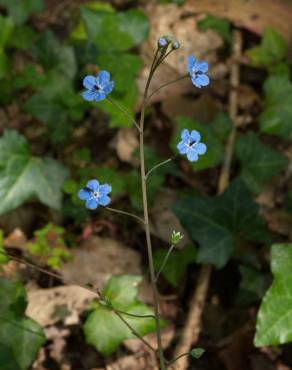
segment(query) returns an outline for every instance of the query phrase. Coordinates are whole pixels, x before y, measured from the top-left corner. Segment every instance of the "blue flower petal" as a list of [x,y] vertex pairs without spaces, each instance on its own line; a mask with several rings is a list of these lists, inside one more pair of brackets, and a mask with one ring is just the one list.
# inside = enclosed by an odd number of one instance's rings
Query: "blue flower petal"
[[194,130],[192,130],[190,135],[192,140],[192,141],[199,142],[201,138],[200,133],[198,131]]
[[94,100],[97,102],[104,100],[106,98],[106,94],[104,92],[100,91],[96,93],[94,97]]
[[200,74],[202,75],[198,75],[197,78],[197,83],[201,85],[202,86],[206,86],[208,85],[210,81],[208,76],[204,74]]
[[183,141],[181,141],[177,146],[177,148],[181,155],[182,154],[186,154],[188,147],[187,147],[185,142]]
[[82,95],[85,100],[89,101],[93,101],[95,96],[95,92],[88,90],[84,92],[83,91]]
[[196,70],[202,72],[202,73],[206,73],[208,70],[208,63],[206,61],[202,61],[198,63],[197,62],[196,69]]
[[192,161],[197,161],[198,159],[198,155],[196,151],[192,149],[191,149],[187,152],[187,156],[188,160],[194,162]]
[[109,197],[105,195],[98,198],[98,204],[103,206],[107,206],[111,201],[110,197]]
[[106,71],[102,70],[103,71],[100,71],[97,77],[98,84],[100,88],[102,88],[106,85],[107,85],[110,79],[110,73]]
[[100,185],[99,188],[99,193],[102,195],[106,195],[112,191],[112,187],[108,184],[103,184],[105,185]]
[[192,82],[197,88],[201,88],[201,84],[198,82],[198,78],[196,76],[191,78]]
[[86,200],[86,208],[91,209],[89,210],[93,210],[97,208],[98,206],[98,201],[97,203],[96,199],[92,198],[90,198]]
[[97,81],[95,77],[90,75],[86,76],[83,80],[83,85],[86,89],[90,90],[96,85]]
[[108,82],[105,86],[104,85],[102,89],[105,94],[108,94],[112,92],[114,85],[114,81],[112,81]]
[[78,193],[78,195],[79,199],[83,200],[87,200],[90,196],[91,198],[91,196],[90,192],[84,189],[81,189]]
[[181,138],[184,140],[188,140],[190,138],[190,134],[188,129],[183,129],[182,133],[181,134]]
[[92,180],[88,181],[86,187],[90,189],[95,192],[99,190],[99,183],[98,181],[94,179],[95,180]]
[[196,59],[195,57],[191,55],[191,56],[188,57],[188,69],[189,73],[191,73],[193,68],[196,63]]
[[204,143],[199,143],[195,145],[195,150],[196,150],[198,154],[202,155],[206,153],[207,147]]

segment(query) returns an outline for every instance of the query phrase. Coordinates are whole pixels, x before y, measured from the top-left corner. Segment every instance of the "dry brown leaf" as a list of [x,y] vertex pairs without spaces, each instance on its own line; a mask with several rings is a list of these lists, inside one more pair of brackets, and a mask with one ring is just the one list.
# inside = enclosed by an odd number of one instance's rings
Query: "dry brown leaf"
[[126,274],[141,274],[140,259],[140,254],[121,243],[111,238],[102,238],[95,236],[90,237],[80,245],[78,249],[72,250],[73,260],[64,264],[61,269],[61,273],[64,278],[69,280],[73,280],[83,285],[86,284],[90,284],[95,287],[102,288],[107,280],[113,275]]
[[[192,54],[200,59],[204,57],[210,64],[211,78],[219,78],[226,74],[227,71],[224,65],[218,64],[217,51],[223,44],[221,37],[212,30],[202,32],[197,29],[197,20],[195,16],[190,16],[185,12],[184,7],[178,7],[174,5],[150,5],[145,8],[150,20],[150,34],[148,40],[142,45],[141,54],[145,66],[142,71],[138,83],[141,97],[145,86],[153,56],[157,47],[157,41],[160,36],[166,34],[172,34],[181,42],[182,46],[180,49],[170,55],[157,71],[151,85],[151,92],[159,87],[162,83],[167,82],[186,74],[187,68],[187,57]],[[153,96],[152,101],[159,101],[170,95],[176,96],[184,94],[194,90],[190,79],[185,79],[177,83],[163,89]]]
[[116,148],[117,154],[120,160],[126,162],[131,162],[132,158],[132,155],[135,150],[139,146],[139,142],[137,136],[137,132],[136,128],[132,129],[126,128],[122,128],[118,130],[116,141]]
[[234,0],[186,0],[183,9],[192,14],[209,13],[216,16],[226,18],[237,26],[245,28],[254,33],[261,35],[266,27],[271,26],[279,32],[290,42],[292,35],[291,19],[292,17],[292,4],[290,1],[282,0],[254,0],[250,1]]
[[63,286],[47,289],[37,289],[39,290],[28,291],[28,305],[26,311],[26,315],[38,322],[43,327],[52,325],[58,322],[64,322],[65,325],[79,324],[79,316],[88,306],[91,301],[96,298],[97,295],[81,287],[75,286],[71,286]]

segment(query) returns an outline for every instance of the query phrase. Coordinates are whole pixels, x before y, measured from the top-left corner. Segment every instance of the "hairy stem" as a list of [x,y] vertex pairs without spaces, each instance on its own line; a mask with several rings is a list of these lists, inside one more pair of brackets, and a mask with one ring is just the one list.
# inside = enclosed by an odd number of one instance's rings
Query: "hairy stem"
[[135,119],[133,119],[133,117],[119,104],[114,100],[111,97],[107,96],[107,100],[116,108],[120,111],[135,125],[139,132],[140,130],[139,126]]
[[147,197],[147,189],[145,169],[144,142],[144,128],[145,112],[147,100],[148,91],[150,84],[152,78],[156,69],[157,63],[155,65],[155,60],[158,53],[156,53],[152,65],[146,85],[143,98],[140,121],[140,133],[139,137],[140,141],[140,166],[141,174],[142,190],[142,194],[144,214],[144,219],[146,240],[150,274],[151,283],[153,295],[154,307],[156,326],[156,333],[158,349],[158,354],[160,366],[160,370],[166,370],[165,359],[164,359],[161,335],[160,321],[159,308],[158,295],[155,278],[155,274],[151,241],[149,222],[148,206]]
[[168,159],[160,163],[159,163],[150,169],[147,173],[145,177],[146,179],[147,180],[150,174],[155,170],[161,166],[168,163],[169,162],[175,158],[176,157],[171,157],[173,158],[168,158]]
[[106,207],[104,208],[112,212],[118,213],[132,217],[136,219],[142,223],[144,224],[144,220],[138,216],[132,213],[116,209],[110,207]]
[[163,88],[167,86],[177,82],[183,79],[188,77],[187,73],[186,75],[182,76],[181,76],[178,78],[170,81],[163,84],[152,92],[149,95],[148,99],[149,99],[156,93]]
[[169,257],[173,250],[175,246],[175,244],[172,244],[169,249],[163,261],[159,270],[156,275],[156,278],[155,279],[157,283],[159,276],[163,270],[169,258]]

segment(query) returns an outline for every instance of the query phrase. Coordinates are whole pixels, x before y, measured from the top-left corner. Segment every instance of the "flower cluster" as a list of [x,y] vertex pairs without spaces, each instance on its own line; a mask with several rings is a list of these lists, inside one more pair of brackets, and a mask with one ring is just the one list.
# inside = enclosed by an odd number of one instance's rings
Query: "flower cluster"
[[111,199],[108,195],[112,190],[111,186],[107,184],[102,185],[101,186],[97,180],[90,180],[84,188],[79,191],[78,195],[81,200],[85,200],[86,202],[85,204],[87,209],[93,210],[97,208],[99,206],[106,206],[110,203]]
[[108,94],[112,92],[114,85],[114,81],[110,81],[110,73],[106,71],[100,71],[98,75],[96,77],[89,75],[85,77],[83,81],[83,86],[88,90],[82,93],[83,97],[86,101],[91,101],[95,100],[97,102],[104,100]]
[[181,139],[182,139],[177,146],[178,151],[179,150],[180,154],[186,154],[189,161],[196,161],[198,160],[198,156],[201,155],[205,154],[207,147],[204,143],[200,143],[201,137],[199,132],[195,130],[192,130],[191,133],[186,129],[184,129],[181,134]]
[[[94,101],[98,102],[103,100],[112,92],[115,82],[110,80],[110,72],[103,70],[95,77],[91,75],[86,76],[83,81],[83,85],[87,90],[82,93],[83,98],[88,101]],[[78,195],[80,199],[85,201],[86,207],[91,210],[95,209],[99,206],[107,206],[111,201],[108,195],[111,191],[111,186],[107,184],[102,185],[101,186],[97,180],[90,180],[84,188],[79,191]],[[205,154],[207,147],[205,144],[200,142],[200,134],[195,130],[191,131],[184,129],[181,134],[181,140],[177,146],[178,151],[182,154],[186,154],[189,161],[197,161],[200,155]],[[199,61],[193,56],[189,56],[187,68],[193,84],[199,88],[209,85],[209,77],[205,74],[208,70],[208,63],[205,61]],[[166,35],[159,38],[157,44],[160,51],[160,58],[164,57],[169,46],[170,46],[170,52],[179,48],[181,43],[172,36]],[[179,234],[173,234],[173,237],[181,238]]]

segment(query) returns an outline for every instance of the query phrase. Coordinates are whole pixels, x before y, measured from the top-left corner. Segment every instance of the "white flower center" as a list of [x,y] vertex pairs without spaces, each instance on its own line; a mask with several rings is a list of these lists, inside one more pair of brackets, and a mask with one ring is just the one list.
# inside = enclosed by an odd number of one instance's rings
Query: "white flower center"
[[97,199],[98,198],[101,196],[99,192],[97,191],[93,191],[95,192],[92,192],[93,197]]

